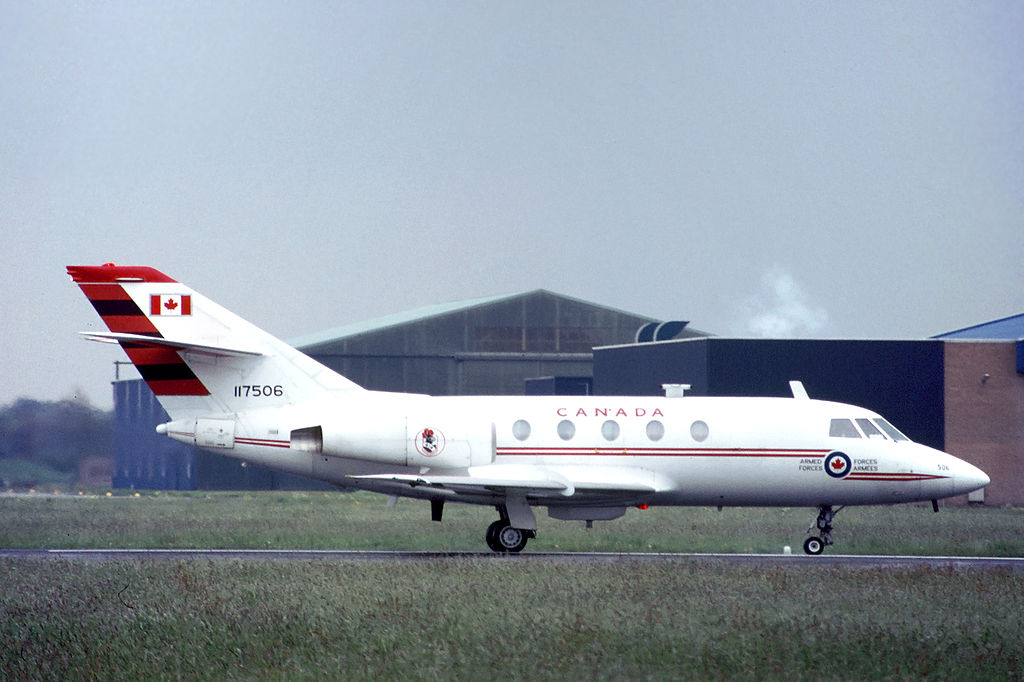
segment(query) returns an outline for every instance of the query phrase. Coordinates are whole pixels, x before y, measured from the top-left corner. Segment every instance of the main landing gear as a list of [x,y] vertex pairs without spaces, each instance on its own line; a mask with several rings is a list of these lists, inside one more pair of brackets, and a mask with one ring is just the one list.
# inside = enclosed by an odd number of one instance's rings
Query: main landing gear
[[815,522],[808,528],[808,532],[814,531],[815,526],[819,532],[819,536],[812,536],[807,538],[803,545],[805,553],[812,555],[820,555],[826,546],[833,544],[832,531],[833,530],[832,523],[834,517],[843,507],[833,510],[831,505],[820,505],[818,508],[818,515]]
[[490,525],[486,532],[486,542],[491,550],[501,553],[517,553],[526,547],[528,539],[536,537],[536,530],[516,528],[511,525],[507,511],[502,505],[498,509],[501,518]]

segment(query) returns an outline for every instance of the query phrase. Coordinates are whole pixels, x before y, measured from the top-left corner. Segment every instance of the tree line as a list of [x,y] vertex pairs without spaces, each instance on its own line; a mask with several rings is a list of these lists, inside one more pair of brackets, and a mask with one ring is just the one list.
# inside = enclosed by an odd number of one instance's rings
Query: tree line
[[70,484],[77,482],[86,463],[113,459],[114,416],[112,411],[104,411],[79,401],[69,400],[46,402],[23,398],[0,408],[0,481],[4,488],[35,485]]

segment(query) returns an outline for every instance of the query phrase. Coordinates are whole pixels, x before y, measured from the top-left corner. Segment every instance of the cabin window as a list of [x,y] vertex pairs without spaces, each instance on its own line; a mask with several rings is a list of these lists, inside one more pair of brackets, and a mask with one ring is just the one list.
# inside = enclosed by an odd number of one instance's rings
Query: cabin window
[[863,418],[856,419],[856,421],[867,438],[872,439],[885,439],[885,437],[879,429],[875,427],[869,419]]
[[853,438],[860,438],[861,436],[850,419],[832,419],[829,433],[830,437]]
[[515,422],[512,427],[512,431],[514,436],[517,440],[524,441],[531,435],[531,425],[525,420],[520,419]]
[[612,420],[608,420],[602,424],[601,433],[604,438],[609,441],[614,441],[619,437],[620,429],[618,423]]
[[575,426],[573,422],[568,420],[562,420],[557,427],[557,432],[560,438],[564,440],[569,440],[573,438],[575,434]]
[[693,439],[698,442],[702,442],[708,438],[709,432],[709,426],[703,421],[698,420],[692,423],[690,430]]
[[660,421],[654,420],[647,424],[646,429],[647,437],[652,441],[658,441],[662,439],[665,433],[664,425]]
[[909,441],[910,439],[903,434],[886,420],[881,418],[877,418],[873,421],[887,434],[895,441]]

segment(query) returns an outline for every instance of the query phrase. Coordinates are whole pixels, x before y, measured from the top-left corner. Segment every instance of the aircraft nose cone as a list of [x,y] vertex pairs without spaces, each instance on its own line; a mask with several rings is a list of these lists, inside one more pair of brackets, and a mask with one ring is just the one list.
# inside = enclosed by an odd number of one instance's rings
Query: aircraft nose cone
[[956,468],[954,472],[954,494],[965,494],[984,487],[990,483],[990,478],[985,472],[971,464],[958,459]]

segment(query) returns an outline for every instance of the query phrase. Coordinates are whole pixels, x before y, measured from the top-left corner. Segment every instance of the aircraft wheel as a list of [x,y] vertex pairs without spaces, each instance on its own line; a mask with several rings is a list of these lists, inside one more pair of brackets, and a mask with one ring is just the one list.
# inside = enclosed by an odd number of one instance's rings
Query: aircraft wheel
[[806,554],[813,555],[819,555],[823,552],[825,545],[824,541],[817,537],[808,537],[803,544],[803,548]]
[[492,551],[499,552],[504,551],[498,541],[498,534],[507,522],[499,520],[492,523],[487,529],[485,537],[487,545]]
[[503,522],[503,526],[499,530],[496,535],[497,544],[500,548],[499,551],[517,553],[521,551],[526,546],[528,537],[526,532],[520,529],[514,528]]

